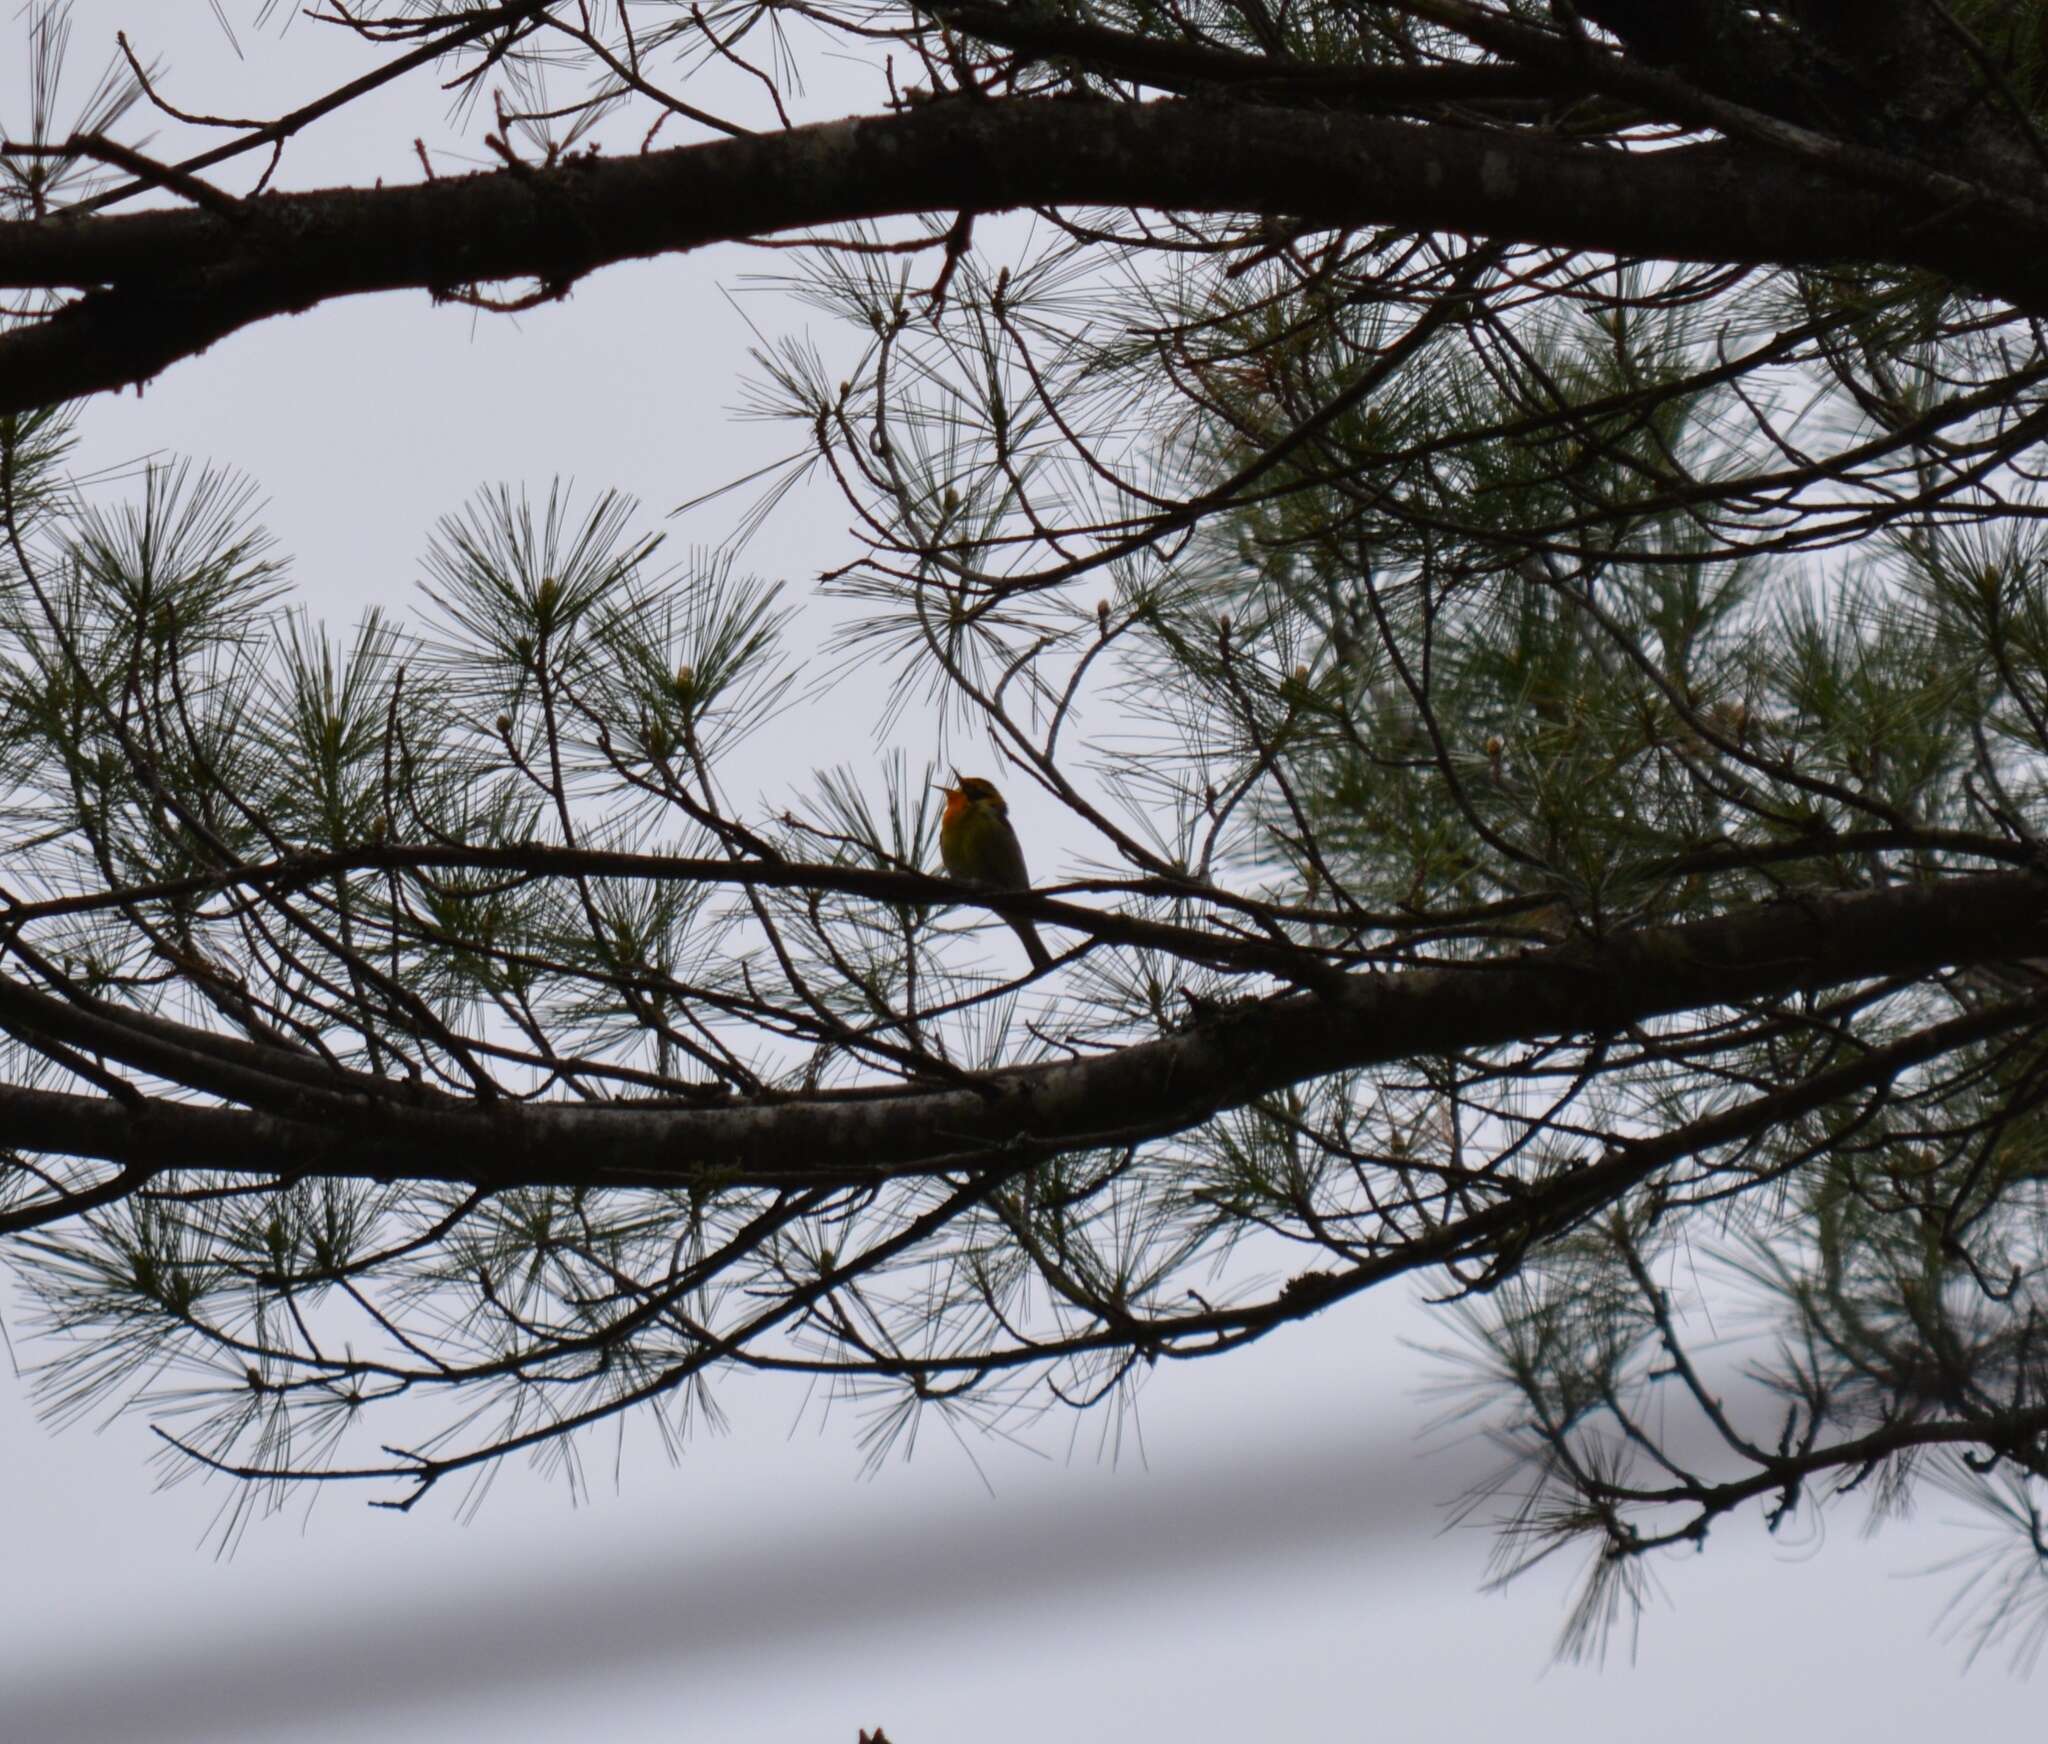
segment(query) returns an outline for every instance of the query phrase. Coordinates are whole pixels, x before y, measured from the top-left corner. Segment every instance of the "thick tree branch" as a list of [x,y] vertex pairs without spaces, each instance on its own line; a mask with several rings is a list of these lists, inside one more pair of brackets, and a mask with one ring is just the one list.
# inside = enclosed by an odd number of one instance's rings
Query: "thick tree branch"
[[608,263],[813,226],[921,212],[1096,204],[1195,211],[1288,213],[1317,224],[1389,224],[1647,257],[1764,265],[1854,260],[1931,269],[2028,307],[2048,310],[2048,234],[2031,234],[2007,203],[1873,189],[1759,152],[1710,147],[1643,153],[1374,117],[1177,100],[1149,104],[958,100],[894,116],[844,121],[610,161],[593,158],[408,186],[262,197],[236,218],[187,210],[0,225],[0,287],[85,290],[66,310],[0,336],[0,413],[141,382],[245,325],[345,295],[532,276],[559,286]]
[[2004,873],[1934,885],[1814,898],[1471,966],[1343,977],[1329,993],[1283,995],[1205,1015],[1183,1033],[1101,1055],[992,1072],[963,1088],[889,1088],[752,1100],[709,1109],[638,1105],[403,1105],[364,1093],[360,1081],[308,1093],[302,1114],[280,1095],[259,1111],[159,1101],[137,1114],[110,1100],[20,1088],[0,1090],[0,1124],[17,1147],[154,1167],[511,1184],[806,1187],[957,1170],[1169,1135],[1291,1083],[1393,1060],[1616,1029],[1671,1013],[1768,998],[1833,984],[2048,953],[2048,888],[2035,873]]

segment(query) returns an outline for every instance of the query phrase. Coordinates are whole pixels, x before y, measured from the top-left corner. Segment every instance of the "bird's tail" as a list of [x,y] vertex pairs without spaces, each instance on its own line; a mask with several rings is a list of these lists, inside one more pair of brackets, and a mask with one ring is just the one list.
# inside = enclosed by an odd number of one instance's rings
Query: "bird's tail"
[[1022,920],[1009,920],[1009,924],[1022,943],[1035,971],[1044,971],[1052,966],[1053,958],[1032,923]]

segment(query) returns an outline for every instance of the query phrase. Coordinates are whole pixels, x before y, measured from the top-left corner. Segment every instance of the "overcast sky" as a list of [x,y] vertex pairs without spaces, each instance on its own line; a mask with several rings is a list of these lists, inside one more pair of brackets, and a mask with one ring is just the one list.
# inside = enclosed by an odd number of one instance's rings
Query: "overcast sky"
[[[1164,1368],[1145,1391],[1139,1437],[1094,1417],[1044,1420],[1030,1449],[927,1437],[910,1459],[863,1478],[854,1419],[800,1414],[798,1395],[765,1382],[726,1389],[735,1427],[668,1466],[648,1436],[631,1437],[613,1483],[608,1448],[592,1445],[590,1501],[515,1467],[467,1525],[438,1499],[403,1517],[344,1493],[252,1529],[229,1560],[216,1559],[207,1532],[224,1487],[189,1482],[160,1494],[140,1422],[55,1434],[34,1421],[25,1384],[0,1377],[0,1437],[11,1504],[7,1579],[0,1588],[0,1741],[613,1739],[852,1744],[857,1726],[885,1725],[896,1744],[1416,1737],[1598,1741],[2031,1735],[2039,1694],[1935,1636],[1950,1577],[1906,1578],[1980,1541],[1938,1497],[1918,1519],[1865,1540],[1854,1509],[1771,1542],[1752,1517],[1722,1530],[1704,1556],[1668,1560],[1632,1666],[1624,1649],[1601,1671],[1550,1664],[1572,1568],[1484,1594],[1485,1534],[1443,1531],[1444,1509],[1488,1458],[1468,1440],[1430,1434],[1432,1366],[1408,1344],[1443,1336],[1410,1299],[1344,1306],[1223,1362]],[[409,613],[429,528],[484,484],[619,486],[682,541],[716,537],[720,520],[665,521],[675,504],[777,452],[785,433],[733,421],[750,334],[725,289],[782,262],[738,249],[604,271],[562,304],[505,320],[404,296],[344,303],[262,326],[85,415],[83,466],[183,453],[252,475],[308,608],[342,627],[373,603]],[[168,62],[175,101],[238,113],[272,112],[353,68],[331,29],[255,27],[256,0],[223,0],[247,58],[238,62],[203,0],[81,0],[73,74],[87,82],[118,29]],[[425,82],[342,116],[291,151],[283,186],[413,177],[413,137],[458,139]],[[870,742],[874,697],[837,695],[828,757],[814,715],[754,751],[766,804]],[[846,552],[837,500],[803,499],[751,546],[743,566],[802,586]],[[764,330],[804,324],[804,312],[756,293],[740,301]],[[0,89],[11,106],[18,20],[0,34]],[[15,1308],[6,1317],[21,1362],[37,1358]],[[911,720],[900,741],[923,756],[934,728]]]

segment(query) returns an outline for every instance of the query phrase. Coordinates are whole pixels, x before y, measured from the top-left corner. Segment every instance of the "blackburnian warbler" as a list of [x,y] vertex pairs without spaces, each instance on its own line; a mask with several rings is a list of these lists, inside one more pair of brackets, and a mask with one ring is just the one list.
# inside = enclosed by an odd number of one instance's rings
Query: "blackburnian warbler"
[[[1030,884],[1020,843],[1008,817],[1006,803],[992,783],[982,778],[961,776],[955,771],[953,786],[940,786],[947,799],[940,826],[940,854],[948,875],[960,882],[998,890],[1026,890]],[[1035,970],[1046,970],[1053,960],[1030,921],[1005,918],[1019,937]]]

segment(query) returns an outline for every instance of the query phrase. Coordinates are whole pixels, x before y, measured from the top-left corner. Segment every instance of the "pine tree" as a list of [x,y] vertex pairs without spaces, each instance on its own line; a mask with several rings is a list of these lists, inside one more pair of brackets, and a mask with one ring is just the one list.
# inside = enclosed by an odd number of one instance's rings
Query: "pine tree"
[[[63,9],[33,12],[34,101],[1,150],[0,278],[21,300],[0,329],[0,757],[5,759],[0,1226],[43,1333],[38,1387],[56,1419],[131,1397],[182,1460],[243,1479],[256,1506],[303,1482],[379,1479],[396,1504],[627,1414],[683,1435],[736,1371],[809,1374],[869,1404],[876,1447],[920,1420],[1122,1400],[1157,1361],[1217,1355],[1407,1277],[1450,1299],[1474,1409],[1494,1413],[1503,1570],[1583,1544],[1590,1569],[1565,1645],[1597,1650],[1651,1556],[1754,1506],[1774,1524],[1854,1491],[1889,1509],[1932,1481],[2012,1526],[1977,1593],[1984,1640],[2037,1645],[2048,1424],[2046,1252],[2048,614],[2039,476],[2048,247],[2048,30],[2004,0],[1584,0],[647,6],[634,16],[519,0],[336,24],[392,51],[379,82],[428,66],[492,108],[493,173],[317,194],[230,193],[222,183],[316,118],[311,109],[174,161],[117,141],[163,93],[130,57],[71,116],[57,104]],[[621,258],[803,227],[786,286],[866,338],[850,373],[794,337],[763,345],[755,411],[788,419],[794,445],[721,554],[676,563],[624,497],[503,487],[443,520],[418,626],[378,614],[339,639],[292,608],[243,482],[172,463],[111,509],[68,487],[69,401],[147,377],[270,315],[373,289],[519,308]],[[936,869],[935,762],[822,766],[799,809],[735,790],[733,748],[804,694],[794,655],[829,608],[828,670],[887,673],[886,726],[931,721],[1080,846],[1025,893],[948,884]],[[748,579],[743,538],[812,476],[842,489],[861,539],[813,595]],[[876,114],[772,130],[807,53],[882,39],[897,67]],[[1701,1290],[1747,1327],[1737,1368],[1708,1343]],[[1004,919],[1035,922],[1058,960],[1020,974]]]

